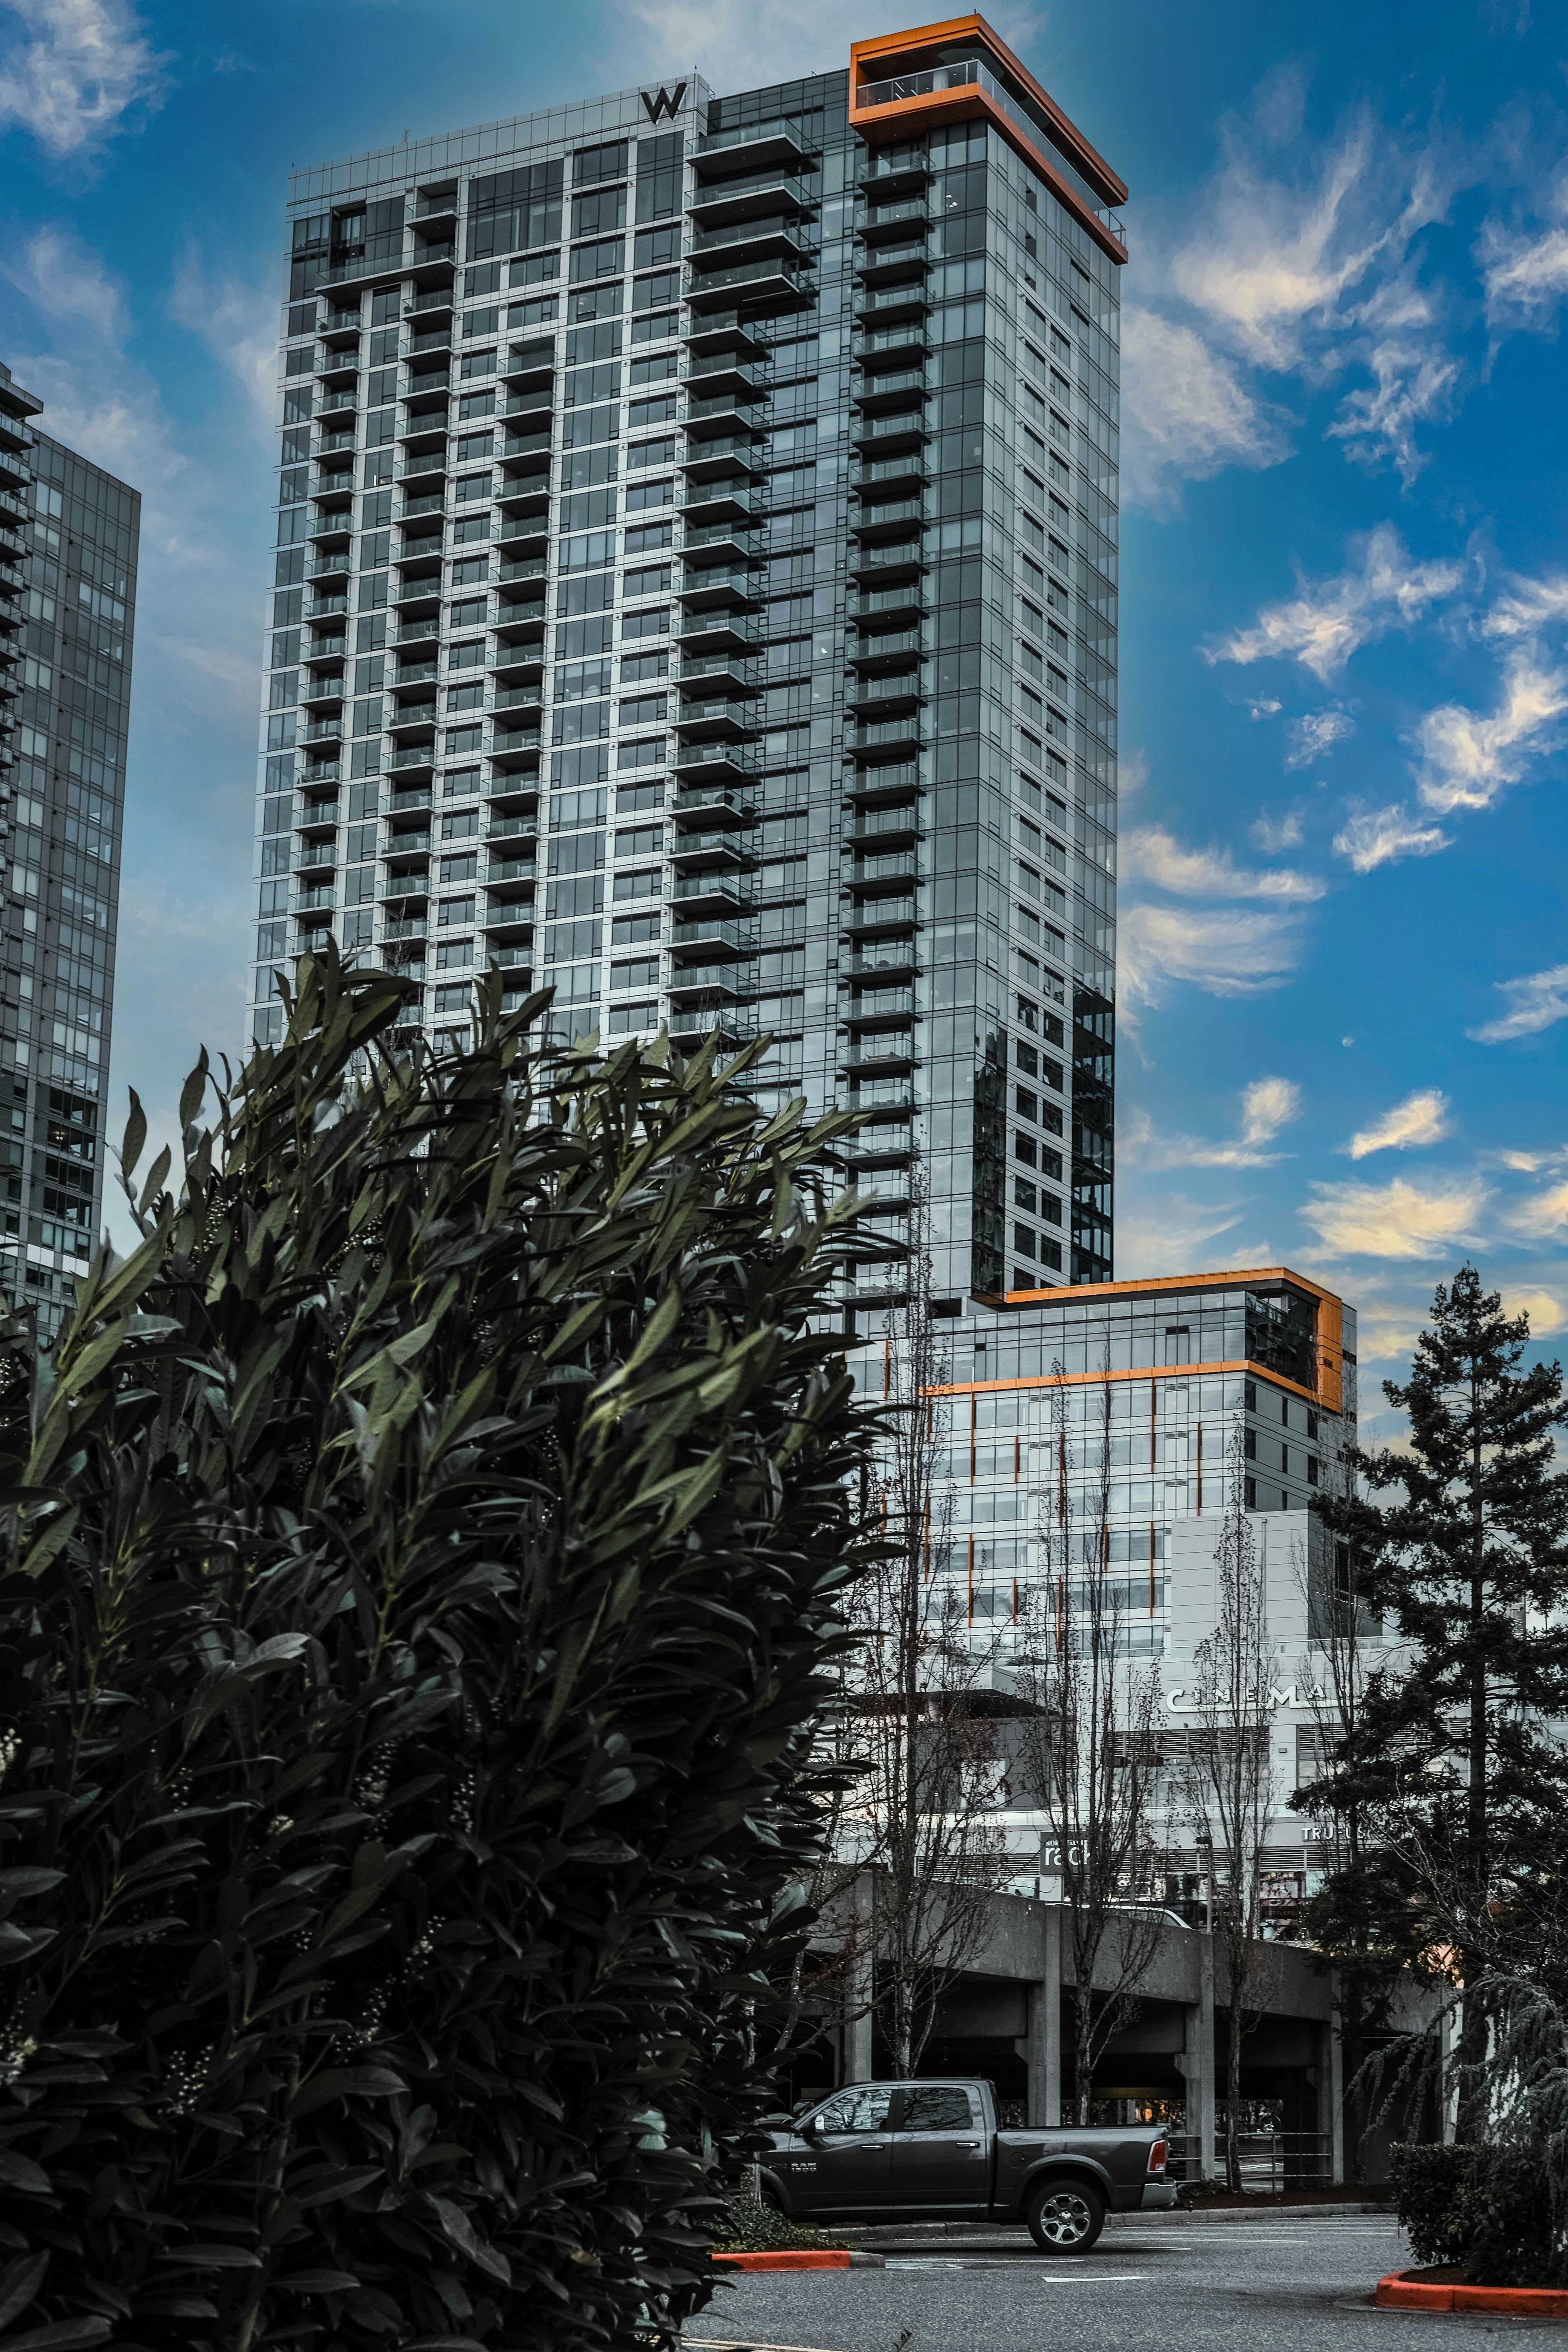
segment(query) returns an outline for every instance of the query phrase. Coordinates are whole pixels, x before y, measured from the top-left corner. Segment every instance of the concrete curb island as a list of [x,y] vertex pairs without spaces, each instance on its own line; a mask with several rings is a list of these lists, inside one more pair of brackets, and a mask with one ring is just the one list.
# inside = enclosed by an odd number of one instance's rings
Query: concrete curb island
[[1378,2284],[1374,2299],[1378,2306],[1437,2311],[1488,2312],[1522,2316],[1568,2318],[1568,2289],[1490,2286],[1426,2281],[1411,2273],[1395,2273],[1385,2275]]

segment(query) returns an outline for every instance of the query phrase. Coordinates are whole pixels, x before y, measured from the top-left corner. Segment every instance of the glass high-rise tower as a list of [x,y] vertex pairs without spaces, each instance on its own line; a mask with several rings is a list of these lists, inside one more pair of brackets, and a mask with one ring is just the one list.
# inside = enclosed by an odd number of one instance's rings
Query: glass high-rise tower
[[15,1302],[37,1308],[40,1336],[52,1339],[65,1310],[74,1273],[84,1270],[101,1223],[104,1135],[141,503],[140,493],[37,429],[43,404],[0,366],[0,823],[4,828],[4,984],[0,998],[0,1286]]
[[[562,1032],[773,1034],[758,1090],[868,1111],[855,1155],[897,1238],[906,1172],[918,1152],[930,1192],[938,1293],[952,1300],[1110,1276],[1112,1253],[1119,218],[1123,184],[982,18],[854,44],[847,70],[720,98],[694,67],[611,95],[300,172],[291,184],[279,385],[279,492],[258,798],[254,1036],[279,1034],[275,974],[323,933],[420,985],[409,1015],[435,1037],[464,1021],[474,973],[499,961],[513,993],[550,983]],[[887,1265],[861,1268],[855,1299],[880,1304]]]

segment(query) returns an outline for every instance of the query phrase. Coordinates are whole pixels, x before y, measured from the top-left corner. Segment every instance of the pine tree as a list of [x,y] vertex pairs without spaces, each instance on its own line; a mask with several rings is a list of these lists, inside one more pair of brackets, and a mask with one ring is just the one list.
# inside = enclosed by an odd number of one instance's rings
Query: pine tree
[[1410,1423],[1409,1452],[1348,1455],[1367,1492],[1324,1500],[1321,1514],[1357,1560],[1359,1584],[1404,1655],[1371,1675],[1358,1722],[1341,1741],[1313,1805],[1363,1807],[1381,1826],[1382,1852],[1363,1856],[1355,1884],[1330,1887],[1314,1922],[1331,1943],[1348,1939],[1382,1949],[1389,1960],[1436,1945],[1447,1948],[1461,1982],[1493,1964],[1497,1918],[1529,1914],[1521,1896],[1559,1839],[1568,1759],[1547,1726],[1568,1713],[1568,1476],[1554,1466],[1554,1432],[1568,1427],[1568,1400],[1558,1363],[1522,1367],[1529,1318],[1508,1318],[1470,1265],[1436,1292],[1430,1326],[1416,1341],[1410,1381],[1384,1390]]

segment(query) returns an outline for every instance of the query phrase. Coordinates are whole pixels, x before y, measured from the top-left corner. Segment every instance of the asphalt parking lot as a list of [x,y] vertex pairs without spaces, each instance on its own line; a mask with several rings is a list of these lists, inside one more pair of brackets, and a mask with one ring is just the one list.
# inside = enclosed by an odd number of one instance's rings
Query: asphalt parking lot
[[1564,2323],[1482,2315],[1381,2311],[1367,2301],[1378,2278],[1411,2259],[1398,2227],[1373,2215],[1295,2217],[1284,2210],[1278,2217],[1156,2221],[1113,2218],[1089,2256],[1068,2260],[1041,2258],[1021,2231],[881,2246],[885,2269],[748,2274],[720,2294],[684,2333],[684,2352],[723,2347],[771,2352],[1035,2352],[1058,2345],[1078,2352],[1454,2352],[1524,2332],[1568,2338]]

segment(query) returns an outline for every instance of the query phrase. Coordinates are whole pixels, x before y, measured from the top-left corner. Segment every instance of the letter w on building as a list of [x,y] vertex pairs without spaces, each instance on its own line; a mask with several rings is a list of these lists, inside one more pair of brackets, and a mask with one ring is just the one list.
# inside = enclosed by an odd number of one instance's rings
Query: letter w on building
[[675,86],[673,93],[668,92],[661,84],[655,94],[645,91],[640,93],[643,104],[650,121],[655,123],[666,115],[673,121],[684,100],[688,84],[683,81]]

